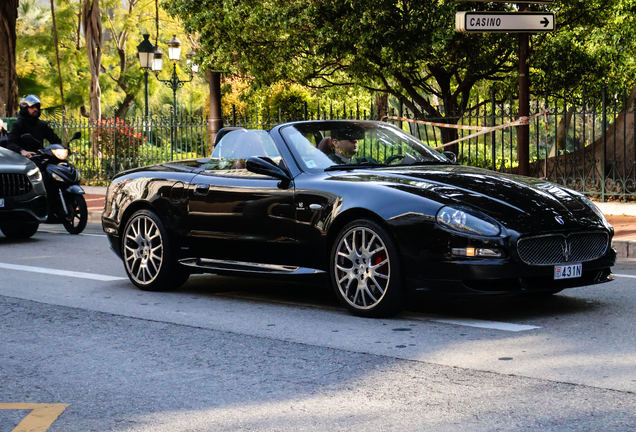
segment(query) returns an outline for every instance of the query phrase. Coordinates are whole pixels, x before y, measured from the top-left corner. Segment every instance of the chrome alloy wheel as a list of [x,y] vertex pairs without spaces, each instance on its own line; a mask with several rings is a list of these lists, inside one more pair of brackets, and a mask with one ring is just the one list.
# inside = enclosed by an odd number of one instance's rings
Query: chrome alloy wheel
[[124,258],[126,269],[130,277],[138,284],[143,285],[152,283],[160,272],[164,256],[163,243],[160,231],[154,221],[146,215],[140,215],[130,222],[125,234],[124,247]]
[[370,229],[358,226],[351,229],[342,237],[337,249],[334,262],[334,272],[338,288],[343,298],[352,306],[357,309],[371,309],[380,302],[386,293],[390,278],[390,262],[386,247],[380,237]]

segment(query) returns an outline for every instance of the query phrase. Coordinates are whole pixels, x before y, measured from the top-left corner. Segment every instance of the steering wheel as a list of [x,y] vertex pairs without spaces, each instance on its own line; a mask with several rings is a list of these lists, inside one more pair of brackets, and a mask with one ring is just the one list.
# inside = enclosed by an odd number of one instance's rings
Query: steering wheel
[[403,160],[404,159],[406,155],[404,154],[397,154],[391,156],[384,161],[385,165],[389,165],[392,162],[399,159],[399,160]]

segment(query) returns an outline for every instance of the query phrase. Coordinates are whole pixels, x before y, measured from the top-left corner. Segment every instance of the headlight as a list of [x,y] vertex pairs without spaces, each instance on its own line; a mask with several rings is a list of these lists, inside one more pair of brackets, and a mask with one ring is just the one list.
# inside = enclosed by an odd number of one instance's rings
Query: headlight
[[68,157],[69,152],[68,149],[64,148],[60,148],[62,149],[52,149],[51,151],[52,153],[57,159],[62,160],[66,160]]
[[611,226],[598,206],[595,205],[590,199],[583,195],[580,195],[581,200],[598,216],[599,216],[605,225],[609,225]]
[[51,172],[51,175],[53,179],[60,182],[64,182],[65,180],[60,176],[56,173],[55,172]]
[[28,177],[31,182],[41,182],[43,178],[41,172],[38,167],[36,167],[26,173]]
[[478,213],[463,207],[455,207],[447,206],[441,208],[438,212],[436,218],[437,222],[442,228],[459,233],[483,236],[496,236],[500,234],[501,230],[498,224],[493,220],[484,215],[479,215]]

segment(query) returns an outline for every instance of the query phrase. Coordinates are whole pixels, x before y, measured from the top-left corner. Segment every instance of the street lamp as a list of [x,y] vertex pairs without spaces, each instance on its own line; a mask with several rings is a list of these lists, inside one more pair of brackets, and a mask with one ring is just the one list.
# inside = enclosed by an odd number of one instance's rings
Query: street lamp
[[192,73],[197,73],[199,68],[199,64],[194,63],[194,58],[197,54],[193,51],[191,51],[186,55],[188,67],[189,66]]
[[155,46],[149,41],[149,34],[143,34],[144,40],[137,46],[138,54],[139,59],[141,68],[144,70],[145,84],[145,117],[148,118],[149,110],[148,106],[149,104],[148,77],[148,70],[152,67],[154,59]]
[[153,59],[152,66],[152,70],[156,75],[162,69],[163,57],[163,53],[160,49],[155,49]]
[[177,111],[177,105],[176,94],[178,89],[188,82],[192,81],[193,77],[192,70],[190,72],[189,79],[185,80],[180,80],[176,71],[176,62],[180,59],[181,49],[181,42],[175,37],[167,43],[168,47],[168,56],[173,62],[173,72],[171,78],[166,80],[160,79],[159,80],[158,75],[162,65],[162,59],[163,53],[155,51],[153,66],[152,68],[158,80],[172,89],[173,93],[174,108],[173,110],[176,117]]

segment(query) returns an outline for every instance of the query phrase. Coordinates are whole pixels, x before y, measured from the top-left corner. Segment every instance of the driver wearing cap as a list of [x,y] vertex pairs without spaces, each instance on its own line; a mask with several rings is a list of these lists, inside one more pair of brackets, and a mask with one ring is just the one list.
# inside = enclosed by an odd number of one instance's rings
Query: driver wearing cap
[[328,155],[330,159],[338,164],[342,165],[351,163],[351,160],[358,150],[358,139],[355,138],[353,133],[349,131],[332,131],[331,144],[334,152]]

